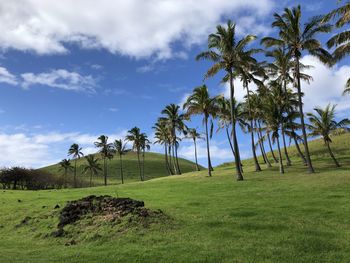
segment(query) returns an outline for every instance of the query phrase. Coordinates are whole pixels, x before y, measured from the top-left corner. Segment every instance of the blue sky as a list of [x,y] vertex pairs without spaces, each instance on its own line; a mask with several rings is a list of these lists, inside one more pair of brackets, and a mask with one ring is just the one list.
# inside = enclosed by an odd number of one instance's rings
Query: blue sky
[[[163,107],[170,103],[180,104],[193,88],[203,83],[203,76],[210,63],[194,61],[195,56],[206,48],[207,34],[215,30],[216,25],[224,22],[229,18],[236,22],[239,35],[256,34],[260,37],[276,34],[270,26],[273,12],[280,12],[285,6],[295,6],[298,2],[266,0],[245,2],[233,0],[204,0],[199,6],[198,1],[152,0],[111,1],[102,0],[97,7],[94,1],[68,1],[23,0],[0,2],[0,111],[0,166],[18,165],[38,167],[64,159],[68,148],[74,142],[81,143],[86,154],[94,152],[93,141],[101,134],[108,134],[112,139],[123,137],[128,129],[137,126],[152,137],[152,127]],[[303,61],[314,66],[309,73],[313,75],[315,81],[310,85],[304,85],[306,109],[310,111],[314,105],[323,106],[329,102],[338,103],[339,117],[348,117],[348,98],[341,97],[341,90],[350,72],[347,59],[330,70],[311,57],[304,56]],[[224,133],[217,133],[211,142],[214,165],[233,160]],[[298,1],[302,6],[305,18],[330,11],[337,6],[337,1]],[[227,88],[219,83],[219,77],[206,81],[212,95],[227,94]],[[250,149],[248,137],[239,132],[239,141],[243,157],[250,157]],[[180,148],[180,156],[192,159],[193,145],[184,140]],[[200,142],[200,163],[206,164],[204,142]],[[188,126],[202,128],[200,118],[195,118]],[[244,95],[241,84],[236,82],[238,99]],[[152,151],[163,151],[159,146],[153,146]],[[322,40],[328,39],[323,35]]]

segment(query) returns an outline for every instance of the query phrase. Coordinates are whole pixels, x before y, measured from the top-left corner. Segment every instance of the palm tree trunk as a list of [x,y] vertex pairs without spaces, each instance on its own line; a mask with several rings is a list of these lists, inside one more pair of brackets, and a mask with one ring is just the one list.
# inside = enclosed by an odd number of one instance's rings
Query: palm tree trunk
[[208,167],[208,174],[210,178],[212,175],[211,170],[212,172],[211,168],[210,151],[209,146],[210,148],[209,144],[208,127],[208,118],[209,117],[205,116],[205,121],[206,135],[206,139],[207,151]]
[[300,118],[301,122],[301,126],[303,137],[305,152],[305,157],[307,162],[308,168],[308,172],[310,173],[314,173],[314,168],[313,168],[311,159],[308,145],[307,136],[304,119],[303,107],[302,96],[300,78],[300,64],[298,55],[295,56],[296,62],[295,68],[296,67],[295,73],[296,71],[295,80],[296,84],[298,93],[299,109]]
[[200,171],[200,169],[198,164],[197,153],[197,149],[196,140],[194,137],[193,141],[194,141],[195,152],[195,156],[196,170],[199,171]]
[[248,85],[245,85],[245,87],[247,91],[247,98],[248,106],[250,121],[250,128],[251,140],[251,144],[253,156],[255,167],[255,171],[261,171],[261,168],[258,161],[256,153],[254,138],[253,121],[251,112],[250,97]]
[[289,157],[286,144],[285,137],[284,127],[282,123],[282,125],[281,129],[283,144],[284,148],[284,152],[286,159],[287,163],[286,164],[287,166],[291,166],[291,161]]
[[173,162],[174,172],[176,175],[179,174],[177,168],[176,162],[175,151],[175,145],[172,145],[172,150]]
[[298,154],[302,160],[305,165],[307,165],[307,163],[306,159],[304,155],[301,151],[301,150],[297,141],[296,135],[295,134],[293,129],[292,133],[293,131],[293,135],[292,136],[297,150]]
[[262,158],[263,158],[263,162],[266,164],[267,164],[266,157],[265,159],[264,151],[262,145],[262,139],[259,132],[258,131],[258,126],[256,121],[255,120],[255,125],[256,131],[258,138],[258,142]]
[[230,80],[230,108],[231,116],[232,134],[234,147],[235,163],[236,168],[237,180],[240,181],[244,180],[242,173],[241,163],[239,151],[238,144],[237,140],[235,115],[234,104],[234,88],[233,77],[232,68],[229,72]]
[[77,160],[75,159],[74,163],[75,161],[74,171],[74,188],[78,187],[77,186],[76,173],[76,167],[77,169],[76,164]]
[[139,172],[140,180],[143,181],[142,172],[141,164],[140,157],[140,153],[138,149],[137,152],[137,156],[138,160]]
[[227,139],[228,139],[231,150],[233,154],[234,157],[235,155],[234,149],[232,144],[230,135],[229,134],[228,128],[227,125],[225,129],[226,131]]
[[107,168],[106,157],[102,158],[104,159],[104,185],[107,186]]
[[261,145],[265,161],[266,161],[267,167],[272,167],[272,166],[269,160],[265,150],[264,143],[263,139],[261,126],[259,120],[258,123],[258,133],[261,139]]
[[124,183],[123,171],[122,158],[122,154],[120,154],[120,167],[121,179],[123,185]]
[[168,148],[167,143],[164,144],[165,154],[165,163],[166,169],[169,175],[173,174],[172,173],[171,170],[169,166],[168,157]]
[[330,144],[328,141],[326,142],[325,142],[328,149],[330,155],[334,162],[337,167],[340,167],[340,165],[336,159],[331,149]]
[[93,174],[92,170],[90,170],[90,187],[92,187],[92,180]]
[[177,169],[179,175],[181,175],[181,172],[178,159],[178,147],[176,142],[175,147],[175,157]]
[[277,139],[276,137],[277,142],[279,157],[279,165],[280,173],[283,174],[284,174],[284,169],[283,164],[282,155],[280,147],[279,137],[277,134]]
[[169,168],[171,172],[172,176],[173,175],[177,172],[175,171],[173,171],[172,168],[173,164],[172,166],[172,147],[170,143],[169,144],[168,148],[169,158]]
[[269,132],[267,132],[268,142],[271,154],[276,164],[277,162],[278,164],[278,161],[275,155],[272,147],[271,140]]

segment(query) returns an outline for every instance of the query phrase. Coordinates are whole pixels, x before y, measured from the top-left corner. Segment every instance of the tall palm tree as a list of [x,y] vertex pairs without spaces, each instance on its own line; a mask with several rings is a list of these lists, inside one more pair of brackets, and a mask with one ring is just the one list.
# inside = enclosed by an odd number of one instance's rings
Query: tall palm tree
[[275,97],[274,95],[276,94],[272,94],[265,97],[263,106],[264,110],[264,117],[269,130],[272,132],[272,140],[273,142],[277,142],[277,146],[279,159],[279,165],[280,173],[284,175],[284,169],[281,150],[279,138],[280,137],[279,133],[283,120],[283,116],[281,108],[279,103],[276,103]]
[[246,91],[246,101],[248,117],[248,121],[250,122],[250,129],[249,129],[251,137],[251,144],[253,156],[253,158],[255,166],[255,171],[261,171],[261,168],[258,161],[256,153],[254,138],[254,133],[253,124],[254,120],[253,111],[251,103],[250,96],[249,84],[252,82],[259,86],[263,85],[262,81],[258,79],[258,77],[265,78],[265,72],[263,68],[257,63],[251,63],[244,68],[241,68],[244,70],[237,73],[240,78],[244,88]]
[[64,173],[63,175],[64,177],[64,187],[67,188],[67,177],[68,171],[70,171],[74,170],[73,165],[72,167],[71,163],[69,159],[64,159],[58,164],[60,165],[60,169],[58,170],[62,171],[63,169]]
[[72,156],[72,157],[74,160],[74,186],[76,189],[77,185],[77,181],[76,177],[77,173],[77,159],[79,159],[83,156],[82,149],[78,144],[75,143],[71,145],[68,151],[68,156]]
[[128,133],[126,136],[126,140],[131,142],[133,143],[132,148],[135,152],[136,150],[138,160],[139,172],[140,180],[143,181],[144,181],[142,170],[141,162],[140,158],[140,154],[142,149],[142,137],[140,129],[138,127],[134,127],[128,131]]
[[[333,63],[337,62],[349,55],[350,51],[350,30],[346,30],[336,34],[329,39],[327,43],[328,48],[335,48],[332,55],[334,59]],[[323,22],[326,22],[332,19],[336,19],[335,26],[337,28],[341,28],[349,24],[350,20],[350,2],[348,1],[343,5],[333,10],[324,17]],[[350,77],[346,83],[343,95],[350,94]]]
[[[230,101],[227,99],[222,95],[221,96],[217,96],[216,102],[218,109],[217,115],[218,119],[218,130],[221,129],[225,129],[226,134],[233,156],[235,156],[234,150],[232,142],[232,136],[230,135],[229,128],[231,124],[231,109],[230,111],[231,106]],[[245,111],[243,103],[239,103],[234,99],[233,105],[235,110],[234,113],[236,123],[238,123],[241,129],[245,132],[247,127],[249,126],[246,121],[246,111]],[[242,166],[242,164],[240,164],[240,168],[242,172],[243,171]]]
[[157,144],[164,145],[164,149],[165,165],[167,171],[169,175],[172,175],[173,173],[171,166],[169,162],[168,153],[168,147],[170,147],[170,134],[169,129],[165,120],[161,118],[160,117],[152,128],[154,129],[155,133],[155,139],[154,144]]
[[99,147],[99,153],[100,153],[103,160],[103,169],[104,181],[104,185],[107,186],[107,159],[110,159],[113,154],[113,145],[112,143],[108,143],[108,136],[104,135],[102,135],[98,137],[96,142],[94,142],[94,144],[98,149]]
[[145,162],[145,152],[150,150],[150,143],[151,143],[148,137],[145,133],[141,133],[141,141],[142,157],[142,175],[144,179],[145,177],[145,170],[144,166]]
[[256,61],[250,56],[257,51],[253,50],[246,50],[247,46],[254,40],[255,40],[257,36],[249,35],[238,41],[236,40],[235,25],[229,20],[226,27],[218,25],[214,34],[210,34],[208,38],[208,49],[210,50],[201,53],[197,56],[197,60],[202,59],[210,60],[215,64],[206,72],[205,78],[211,77],[217,74],[219,71],[224,70],[229,79],[230,93],[232,133],[235,157],[237,180],[243,180],[243,176],[241,167],[241,163],[239,149],[236,132],[236,125],[234,113],[235,112],[234,107],[235,89],[234,84],[235,72],[242,71],[242,67],[252,62]]
[[124,184],[123,166],[122,157],[124,155],[131,150],[127,149],[127,146],[122,139],[118,139],[120,140],[115,140],[113,144],[114,144],[114,149],[116,153],[117,154],[119,155],[120,163],[120,172],[122,184]]
[[218,112],[218,108],[216,104],[216,98],[210,97],[207,86],[203,85],[198,87],[193,90],[193,92],[187,99],[183,106],[186,111],[186,116],[189,117],[193,115],[199,115],[203,114],[203,124],[205,127],[205,132],[207,149],[208,169],[208,176],[212,176],[211,170],[213,170],[211,162],[210,153],[209,137],[208,122],[210,116],[215,116],[216,112]]
[[328,104],[324,109],[320,108],[314,108],[315,113],[307,113],[309,120],[310,124],[307,126],[310,131],[310,136],[320,136],[322,137],[330,155],[334,162],[337,167],[340,167],[340,165],[336,159],[331,149],[330,144],[332,141],[330,135],[335,131],[340,128],[346,128],[350,123],[350,119],[344,119],[338,122],[335,119],[335,109],[336,105],[332,105]]
[[199,139],[203,139],[202,135],[194,128],[189,128],[186,135],[186,138],[192,139],[194,144],[194,153],[196,166],[196,170],[199,171],[200,171],[200,168],[198,164],[197,151],[197,140]]
[[268,37],[262,39],[262,43],[267,47],[275,46],[280,47],[285,46],[287,52],[293,60],[294,64],[293,68],[294,74],[294,85],[298,93],[299,107],[300,119],[305,151],[305,156],[307,161],[309,173],[313,173],[314,169],[312,165],[307,139],[307,135],[305,125],[303,107],[301,85],[301,78],[300,61],[303,51],[318,58],[323,62],[328,64],[333,61],[332,56],[324,49],[322,47],[321,43],[314,37],[319,33],[325,33],[330,32],[332,27],[329,24],[323,23],[321,17],[315,17],[302,26],[302,15],[300,5],[291,9],[285,8],[284,13],[280,15],[276,13],[274,15],[275,20],[272,24],[272,27],[277,27],[279,30],[279,39]]
[[173,156],[174,158],[173,162],[174,170],[175,174],[181,174],[181,172],[178,160],[178,153],[179,139],[177,135],[177,133],[182,133],[186,130],[186,126],[184,123],[184,115],[179,113],[180,107],[180,106],[173,104],[169,104],[163,109],[161,113],[163,114],[162,120],[166,122],[170,130],[170,135],[173,152],[174,152]]
[[96,159],[94,155],[87,155],[89,156],[85,156],[85,157],[87,164],[86,163],[83,167],[83,173],[91,172],[90,173],[90,179],[89,184],[91,188],[92,186],[92,181],[93,175],[97,175],[99,171],[102,171],[102,169],[100,166],[99,160],[97,157]]

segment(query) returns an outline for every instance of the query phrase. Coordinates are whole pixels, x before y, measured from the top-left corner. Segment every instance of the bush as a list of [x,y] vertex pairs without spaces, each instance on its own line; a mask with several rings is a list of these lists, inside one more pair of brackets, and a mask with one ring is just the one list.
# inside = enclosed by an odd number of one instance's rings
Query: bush
[[0,170],[0,183],[4,189],[14,189],[14,190],[18,189],[37,190],[58,188],[62,188],[63,184],[63,181],[61,177],[58,178],[51,174],[45,171],[41,170],[28,169],[19,167],[14,167],[10,168],[5,168]]

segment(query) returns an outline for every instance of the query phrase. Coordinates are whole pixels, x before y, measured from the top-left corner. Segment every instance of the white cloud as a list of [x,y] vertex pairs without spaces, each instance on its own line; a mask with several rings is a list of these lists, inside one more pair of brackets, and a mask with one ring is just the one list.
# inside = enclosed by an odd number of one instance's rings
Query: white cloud
[[114,107],[110,108],[109,107],[109,111],[113,112],[117,112],[120,110],[117,108],[112,108]]
[[16,76],[10,73],[6,68],[2,67],[0,67],[0,83],[6,83],[12,85],[17,85],[18,83]]
[[315,106],[323,107],[330,103],[334,104],[338,104],[337,109],[339,112],[343,111],[343,112],[350,109],[349,98],[348,96],[341,96],[344,89],[345,84],[347,80],[350,76],[350,66],[336,66],[332,68],[329,68],[321,63],[320,61],[315,58],[311,56],[304,56],[301,61],[306,65],[310,65],[314,67],[304,71],[313,77],[313,81],[309,85],[303,81],[302,86],[302,90],[305,94],[303,100],[304,104],[305,112],[312,111]]
[[27,88],[34,85],[42,85],[62,89],[67,90],[78,91],[95,92],[96,83],[92,76],[83,76],[78,73],[74,72],[70,72],[64,69],[57,69],[46,73],[41,73],[37,74],[31,73],[25,73],[21,74],[22,79],[23,77],[23,82],[21,83],[22,87]]
[[[78,143],[83,149],[83,154],[88,154],[97,152],[97,150],[94,146],[94,141],[96,141],[99,135],[78,133],[78,132],[65,133],[55,132],[48,133],[37,134],[21,133],[13,133],[15,134],[0,133],[0,167],[5,166],[18,166],[33,167],[35,168],[55,163],[66,157],[67,159],[67,150],[72,143]],[[126,130],[108,135],[110,143],[117,139],[124,138],[126,134]]]
[[[229,161],[233,159],[233,155],[231,150],[226,146],[228,146],[228,142],[224,145],[214,140],[210,140],[210,154],[212,159],[216,161],[220,160],[221,161]],[[194,144],[192,143],[183,143],[180,147],[179,152],[179,156],[183,157],[190,160],[194,159]],[[207,160],[207,152],[206,143],[205,141],[201,141],[197,143],[197,151],[198,155],[197,155],[199,160],[203,159]],[[202,162],[200,163],[206,163],[204,162],[200,161]]]
[[[33,51],[39,54],[63,53],[68,52],[65,43],[77,43],[84,48],[104,48],[113,53],[118,53],[138,58],[147,57],[154,55],[159,59],[165,59],[174,56],[184,56],[183,52],[177,53],[173,51],[173,44],[178,41],[186,48],[192,45],[206,40],[207,34],[213,30],[216,24],[220,23],[223,16],[234,18],[243,30],[248,27],[243,24],[249,22],[249,28],[255,28],[257,33],[265,31],[259,19],[271,11],[273,0],[248,1],[234,0],[203,0],[199,3],[194,0],[152,0],[148,1],[136,0],[100,0],[97,5],[95,0],[62,0],[58,1],[26,0],[0,1],[0,46],[4,49],[11,48],[24,51]],[[254,19],[240,14],[249,12],[254,15]],[[244,21],[239,20],[242,16]]]

